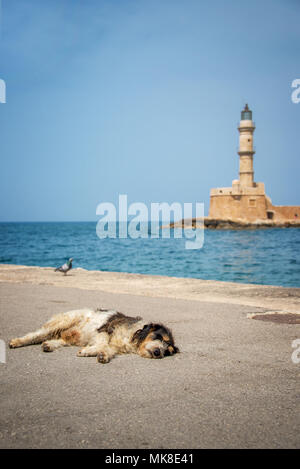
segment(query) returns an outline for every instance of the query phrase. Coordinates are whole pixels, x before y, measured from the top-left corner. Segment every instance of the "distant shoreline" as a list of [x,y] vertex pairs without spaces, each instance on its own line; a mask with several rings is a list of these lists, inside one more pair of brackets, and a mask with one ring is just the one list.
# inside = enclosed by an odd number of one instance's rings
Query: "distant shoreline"
[[162,226],[162,229],[172,228],[171,229],[189,227],[194,229],[197,228],[201,228],[223,230],[253,230],[257,229],[280,228],[300,228],[300,220],[283,221],[263,220],[258,220],[255,222],[247,222],[240,219],[218,219],[210,217],[204,217],[204,219],[199,219],[195,218],[189,219],[185,219]]

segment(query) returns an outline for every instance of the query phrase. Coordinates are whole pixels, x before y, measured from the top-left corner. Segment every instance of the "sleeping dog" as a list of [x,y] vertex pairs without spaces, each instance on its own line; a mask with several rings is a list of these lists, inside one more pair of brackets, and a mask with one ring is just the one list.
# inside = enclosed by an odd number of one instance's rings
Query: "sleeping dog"
[[39,329],[22,337],[11,340],[9,346],[13,348],[42,343],[43,352],[52,352],[60,347],[73,345],[81,347],[76,356],[83,357],[96,356],[99,363],[107,363],[117,354],[135,353],[145,358],[153,358],[158,359],[178,353],[179,349],[175,346],[172,332],[165,326],[159,323],[147,323],[140,317],[130,317],[114,310],[96,309],[98,310],[82,309],[55,315]]

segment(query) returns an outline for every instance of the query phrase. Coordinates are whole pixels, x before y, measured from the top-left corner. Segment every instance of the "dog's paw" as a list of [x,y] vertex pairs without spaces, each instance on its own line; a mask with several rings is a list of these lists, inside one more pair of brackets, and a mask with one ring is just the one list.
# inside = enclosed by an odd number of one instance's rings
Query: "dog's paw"
[[47,342],[43,342],[42,345],[42,350],[45,352],[52,352],[53,350],[53,349],[49,343]]
[[105,363],[109,363],[110,359],[108,355],[104,352],[99,352],[101,353],[98,353],[97,357],[97,361],[100,363],[105,364]]
[[16,338],[14,339],[12,339],[9,343],[9,347],[12,348],[16,348],[21,346],[22,345],[20,339]]

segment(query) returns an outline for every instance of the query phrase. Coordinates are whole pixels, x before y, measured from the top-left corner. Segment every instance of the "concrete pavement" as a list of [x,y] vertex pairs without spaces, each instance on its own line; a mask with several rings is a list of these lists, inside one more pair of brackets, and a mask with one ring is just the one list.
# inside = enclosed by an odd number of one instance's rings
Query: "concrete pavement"
[[147,360],[135,355],[118,356],[107,365],[98,364],[95,358],[76,358],[76,347],[64,348],[52,353],[43,353],[39,345],[13,350],[7,349],[7,363],[0,363],[1,400],[0,405],[0,448],[283,448],[295,448],[300,446],[299,386],[300,366],[291,361],[292,341],[300,337],[300,324],[278,324],[248,319],[246,314],[265,310],[253,306],[210,301],[197,301],[149,296],[111,293],[104,291],[28,283],[11,283],[1,282],[0,287],[0,338],[8,344],[9,339],[35,329],[55,313],[81,307],[110,307],[126,313],[164,322],[172,328],[180,354],[160,360]]

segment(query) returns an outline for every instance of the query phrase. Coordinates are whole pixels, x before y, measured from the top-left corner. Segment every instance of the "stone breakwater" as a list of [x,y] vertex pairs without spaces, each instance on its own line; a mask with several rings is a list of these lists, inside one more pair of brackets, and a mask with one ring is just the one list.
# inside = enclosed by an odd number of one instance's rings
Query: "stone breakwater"
[[300,312],[300,288],[282,287],[266,285],[248,284],[207,280],[152,275],[134,274],[115,272],[92,271],[79,268],[75,268],[65,276],[48,267],[41,267],[0,264],[0,284],[28,284],[69,288],[76,288],[81,290],[100,291],[108,293],[141,296],[156,298],[166,298],[227,304],[245,305],[262,308],[268,311]]
[[192,218],[194,219],[181,220],[177,222],[171,223],[167,225],[162,226],[162,229],[169,228],[181,228],[185,227],[198,228],[207,228],[209,229],[238,230],[265,229],[270,228],[289,228],[293,227],[300,228],[300,220],[281,221],[265,220],[257,220],[254,222],[248,222],[241,219],[224,219],[208,217],[203,218],[205,219]]

